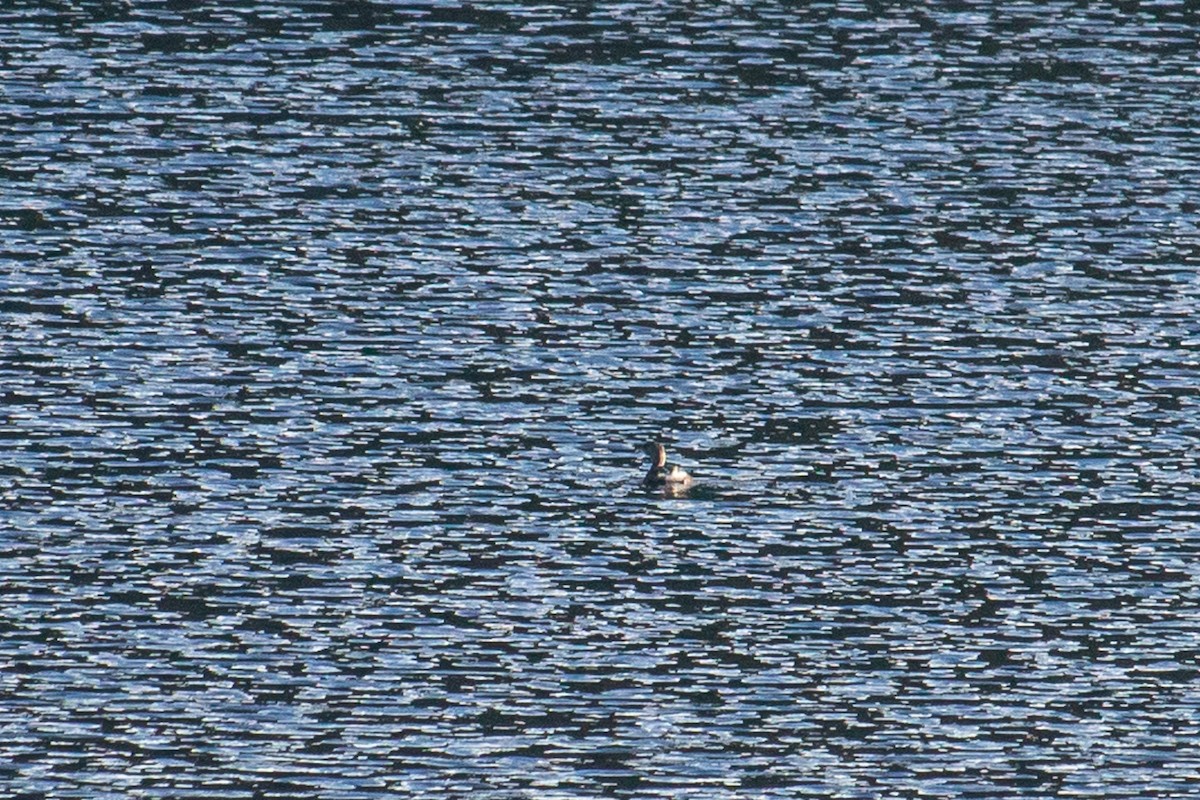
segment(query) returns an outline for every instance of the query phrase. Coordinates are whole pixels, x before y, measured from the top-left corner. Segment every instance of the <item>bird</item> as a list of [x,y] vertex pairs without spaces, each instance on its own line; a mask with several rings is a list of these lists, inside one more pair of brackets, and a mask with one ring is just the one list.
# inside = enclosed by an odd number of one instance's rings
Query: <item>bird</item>
[[677,464],[668,464],[666,460],[666,451],[664,446],[660,443],[655,442],[645,445],[645,452],[652,458],[652,464],[642,483],[643,487],[650,489],[662,490],[668,493],[683,493],[694,483],[692,477]]

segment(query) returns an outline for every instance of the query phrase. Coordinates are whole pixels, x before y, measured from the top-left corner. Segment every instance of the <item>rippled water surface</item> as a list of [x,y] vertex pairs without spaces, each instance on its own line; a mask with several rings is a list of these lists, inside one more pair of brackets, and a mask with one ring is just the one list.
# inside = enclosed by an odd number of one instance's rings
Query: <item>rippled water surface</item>
[[[909,4],[512,4],[7,2],[0,13],[0,311],[0,794],[23,798],[527,798],[1183,797],[1200,786],[1200,416],[1200,188],[1200,78],[1195,5],[1169,3]],[[699,480],[682,499],[641,492],[642,444],[656,438]]]

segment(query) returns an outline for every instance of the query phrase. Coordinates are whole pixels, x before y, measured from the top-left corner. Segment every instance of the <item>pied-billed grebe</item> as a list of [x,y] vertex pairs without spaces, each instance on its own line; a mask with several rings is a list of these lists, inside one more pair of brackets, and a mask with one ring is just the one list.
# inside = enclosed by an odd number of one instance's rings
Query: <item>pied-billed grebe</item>
[[692,477],[677,464],[667,464],[665,447],[660,443],[652,443],[645,446],[645,450],[652,460],[652,464],[643,481],[643,486],[647,488],[665,490],[671,492],[684,491],[692,485],[693,481]]

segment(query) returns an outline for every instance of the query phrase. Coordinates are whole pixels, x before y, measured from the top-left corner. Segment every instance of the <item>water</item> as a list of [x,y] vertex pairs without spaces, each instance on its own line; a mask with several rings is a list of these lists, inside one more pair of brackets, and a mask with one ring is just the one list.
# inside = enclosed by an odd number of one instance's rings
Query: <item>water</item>
[[[1200,371],[1196,10],[1171,4],[904,7],[885,4],[603,6],[266,3],[241,8],[109,3],[10,3],[0,17],[0,392],[0,592],[0,778],[9,797],[638,798],[1165,797],[1193,794],[1200,770],[1197,400]],[[642,443],[657,437],[701,482],[689,499],[641,493]]]

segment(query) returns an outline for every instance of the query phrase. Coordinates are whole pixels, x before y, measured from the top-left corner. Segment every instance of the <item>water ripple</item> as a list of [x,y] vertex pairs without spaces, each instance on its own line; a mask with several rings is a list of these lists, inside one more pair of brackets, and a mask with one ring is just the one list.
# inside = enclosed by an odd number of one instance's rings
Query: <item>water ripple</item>
[[[91,1],[66,10],[19,2],[3,13],[0,245],[0,585],[8,611],[0,626],[0,774],[17,797],[223,796],[740,797],[1183,796],[1196,781],[1197,573],[1197,269],[1194,12],[1183,6],[895,9],[856,3],[799,7],[305,4],[192,9]],[[641,443],[660,438],[699,480],[688,498],[641,492]]]

